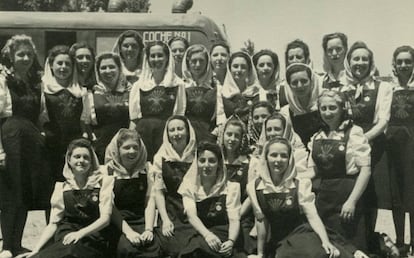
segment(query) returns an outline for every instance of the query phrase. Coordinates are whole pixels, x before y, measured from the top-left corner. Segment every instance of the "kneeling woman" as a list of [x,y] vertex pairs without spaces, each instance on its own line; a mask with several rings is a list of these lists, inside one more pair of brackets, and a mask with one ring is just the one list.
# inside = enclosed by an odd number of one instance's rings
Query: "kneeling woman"
[[147,154],[145,146],[139,135],[135,130],[121,129],[114,137],[108,146],[106,150],[105,158],[106,164],[103,168],[103,173],[115,177],[114,189],[115,199],[115,206],[111,220],[113,225],[117,227],[116,231],[111,233],[111,245],[117,246],[117,257],[159,257],[159,246],[153,236],[153,229],[155,213],[155,203],[152,198],[148,198],[152,182],[147,176],[147,170],[146,166]]
[[189,221],[194,228],[193,234],[188,244],[180,253],[180,257],[213,257],[230,256],[233,252],[234,243],[237,238],[240,227],[240,184],[227,181],[226,170],[221,150],[218,145],[205,142],[198,145],[196,156],[190,168],[184,177],[178,191],[182,195],[184,208]]
[[[98,169],[98,160],[89,141],[85,139],[78,139],[70,142],[66,155],[66,161],[63,172],[66,182],[57,182],[51,200],[51,214],[49,223],[43,232],[35,248],[29,256],[54,258],[73,257],[81,257],[85,258],[96,257],[106,258],[105,252],[107,244],[99,231],[109,224],[112,211],[113,196],[112,189],[114,184],[112,177],[103,176]],[[54,235],[55,242],[42,250],[42,248]]]

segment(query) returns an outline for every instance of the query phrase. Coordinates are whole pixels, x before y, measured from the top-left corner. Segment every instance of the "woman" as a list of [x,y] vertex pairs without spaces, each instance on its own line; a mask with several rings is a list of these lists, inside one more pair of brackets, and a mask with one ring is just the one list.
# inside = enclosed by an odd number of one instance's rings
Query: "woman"
[[161,145],[163,131],[167,118],[174,114],[184,115],[186,104],[184,82],[174,74],[174,61],[171,53],[167,45],[163,42],[157,41],[149,44],[146,48],[143,71],[139,81],[134,84],[131,90],[129,101],[129,108],[131,124],[129,128],[136,128],[143,140],[147,149],[148,155],[148,160],[152,160],[154,155]]
[[413,137],[414,127],[412,115],[412,101],[414,92],[411,87],[414,86],[413,74],[414,68],[414,49],[410,46],[401,46],[394,51],[393,58],[393,70],[397,80],[395,81],[390,119],[386,133],[387,141],[387,150],[390,173],[391,189],[393,203],[392,204],[393,219],[396,232],[396,244],[402,253],[407,253],[404,247],[405,212],[408,212],[410,219],[410,229],[411,235],[410,246],[414,249],[414,192],[412,187],[414,178],[412,172],[414,168],[412,163],[414,138]]
[[154,158],[153,165],[151,168],[151,175],[154,179],[153,193],[155,197],[156,205],[161,218],[160,228],[156,230],[157,237],[159,237],[161,246],[164,254],[174,257],[188,244],[190,233],[193,229],[184,213],[184,209],[181,196],[177,191],[185,174],[190,166],[194,158],[196,149],[196,135],[188,119],[183,116],[175,115],[168,119],[164,130],[163,143]]
[[186,87],[186,99],[187,103],[186,110],[186,116],[191,122],[195,130],[197,139],[198,142],[205,141],[216,142],[216,136],[211,133],[218,125],[224,123],[225,117],[222,100],[223,99],[219,96],[221,87],[216,87],[213,82],[208,50],[202,45],[197,44],[189,47],[185,53],[182,71],[183,71],[183,77]]
[[42,79],[45,95],[46,105],[49,117],[49,122],[45,124],[47,146],[50,153],[49,158],[51,162],[51,167],[58,180],[63,180],[61,173],[65,158],[65,151],[68,145],[72,140],[80,137],[89,131],[84,125],[85,113],[86,90],[85,88],[81,88],[77,82],[77,73],[74,68],[74,61],[70,54],[68,46],[55,46],[50,50],[45,65],[45,73]]
[[281,109],[281,113],[286,117],[289,122],[293,127],[294,131],[299,135],[302,141],[306,146],[313,134],[319,130],[320,126],[320,121],[317,109],[317,98],[319,93],[318,86],[319,85],[318,80],[314,75],[310,66],[300,63],[293,63],[287,67],[286,74],[286,78],[288,86],[285,89],[286,97],[289,104],[285,106]]
[[3,250],[0,254],[0,257],[10,257],[15,256],[25,251],[21,244],[22,237],[28,210],[37,209],[48,209],[50,197],[53,188],[54,178],[49,168],[43,137],[41,133],[45,108],[44,103],[44,96],[41,89],[41,68],[37,59],[36,49],[31,37],[24,35],[15,35],[8,40],[1,52],[5,66],[0,75],[0,116],[2,120],[1,127],[0,152],[0,166],[2,170],[0,177],[0,192],[1,228],[3,240]]
[[248,124],[248,132],[249,144],[250,148],[254,151],[257,143],[261,134],[262,129],[264,121],[273,114],[274,110],[271,104],[266,101],[259,101],[253,105],[251,110],[250,113]]
[[110,141],[120,128],[126,128],[129,124],[129,113],[128,106],[130,85],[121,72],[122,67],[120,58],[117,54],[107,52],[98,56],[95,67],[97,83],[93,88],[93,93],[88,93],[88,97],[90,120],[85,122],[93,125],[93,131],[95,139],[94,144],[98,158],[103,165],[105,150]]
[[95,56],[94,49],[85,42],[74,43],[70,48],[69,53],[75,61],[75,64],[78,78],[78,82],[81,87],[85,87],[87,90],[91,90],[96,84],[96,79],[94,71]]
[[116,257],[120,258],[133,257],[159,257],[160,253],[160,248],[157,239],[154,239],[153,228],[155,216],[155,203],[153,198],[149,198],[153,181],[147,175],[147,153],[143,142],[135,130],[131,130],[122,128],[114,137],[106,149],[105,158],[106,165],[101,168],[103,173],[114,177],[115,181],[113,191],[115,195],[114,204],[115,205],[111,221],[114,226],[109,228],[109,232],[110,246],[113,252],[116,250]]
[[280,108],[287,104],[287,100],[285,98],[284,87],[281,88],[279,79],[280,65],[278,57],[276,53],[270,50],[261,50],[255,54],[252,59],[256,70],[259,82],[261,87],[259,93],[259,101],[266,101],[270,102],[274,109],[278,111],[280,110]]
[[171,50],[175,63],[175,72],[178,77],[182,78],[183,74],[182,73],[182,63],[184,55],[189,46],[189,42],[184,38],[180,36],[175,36],[169,40],[168,44]]
[[367,140],[360,127],[352,124],[347,112],[346,101],[346,96],[338,91],[327,90],[322,92],[318,102],[318,109],[323,122],[323,128],[313,136],[309,146],[311,153],[308,164],[310,171],[320,182],[314,186],[317,193],[316,204],[317,209],[320,216],[325,225],[333,229],[342,235],[359,249],[363,250],[367,250],[367,240],[365,235],[364,218],[364,214],[365,204],[362,197],[369,181],[371,172],[370,165],[370,147]]
[[137,31],[131,30],[127,30],[120,35],[116,41],[113,47],[112,51],[117,54],[121,57],[122,68],[122,72],[126,78],[128,82],[132,84],[136,82],[140,78],[141,71],[143,64],[143,54],[144,45],[141,37]]
[[219,146],[211,143],[206,142],[198,145],[195,158],[190,168],[187,172],[178,190],[183,199],[184,209],[190,223],[193,227],[194,231],[187,246],[181,250],[179,257],[213,257],[230,256],[233,252],[233,247],[239,233],[240,227],[240,184],[228,181],[222,153]]
[[214,79],[218,82],[215,84],[218,84],[223,85],[227,72],[227,64],[230,54],[230,49],[228,45],[223,42],[219,42],[214,44],[213,45],[210,50],[210,55],[211,63],[213,71]]
[[[69,144],[66,155],[65,165],[63,170],[64,182],[57,182],[51,200],[51,204],[52,208],[49,223],[44,230],[37,243],[33,251],[26,256],[29,257],[46,257],[50,258],[79,257],[87,258],[92,257],[106,257],[106,250],[107,242],[102,236],[101,230],[109,224],[112,211],[113,195],[112,191],[114,182],[112,177],[103,176],[99,171],[99,164],[90,142],[85,139],[76,139]],[[52,238],[54,236],[54,242],[50,245],[45,246]]]
[[344,61],[348,48],[348,43],[347,36],[342,33],[332,33],[324,35],[322,42],[322,46],[324,51],[323,63],[323,67],[326,74],[323,78],[322,88],[327,89],[334,89],[339,90],[341,86],[346,85],[345,78],[345,72]]

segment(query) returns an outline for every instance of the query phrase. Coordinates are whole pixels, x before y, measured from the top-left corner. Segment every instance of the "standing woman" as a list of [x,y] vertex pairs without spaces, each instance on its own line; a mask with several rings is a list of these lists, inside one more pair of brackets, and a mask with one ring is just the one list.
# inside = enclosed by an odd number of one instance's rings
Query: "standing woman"
[[139,80],[132,86],[129,102],[129,109],[131,122],[130,127],[135,128],[142,137],[148,152],[148,160],[153,160],[153,156],[158,150],[162,143],[162,137],[164,128],[167,118],[174,114],[184,115],[186,103],[184,82],[175,74],[173,58],[168,46],[162,42],[158,41],[147,44],[145,52],[143,72]]
[[3,250],[0,254],[3,258],[15,256],[26,250],[20,246],[28,210],[37,209],[46,209],[50,207],[49,202],[53,187],[54,180],[45,157],[47,157],[43,138],[41,134],[42,114],[45,110],[44,103],[44,98],[41,88],[41,68],[37,59],[36,49],[31,37],[24,35],[16,35],[8,40],[1,53],[6,66],[0,75],[0,105],[1,126],[0,161],[2,172],[0,176],[0,193],[1,229],[3,240]]
[[95,57],[94,49],[85,42],[80,42],[72,45],[69,50],[70,54],[73,58],[75,60],[75,64],[77,73],[78,84],[82,87],[84,87],[88,90],[93,90],[93,88],[96,84],[96,79],[94,71]]
[[266,50],[261,50],[253,56],[252,60],[256,70],[259,83],[260,83],[259,100],[262,101],[268,101],[277,112],[282,107],[287,104],[283,86],[281,89],[279,78],[280,66],[279,59],[276,53],[270,50],[264,49]]
[[80,87],[77,81],[76,70],[74,70],[74,61],[67,46],[60,45],[54,47],[50,50],[45,65],[45,72],[42,78],[45,93],[46,105],[49,117],[49,122],[45,124],[47,146],[50,152],[49,157],[51,162],[51,166],[53,171],[59,180],[63,180],[61,173],[64,163],[65,151],[68,145],[73,139],[81,137],[83,133],[87,132],[86,128],[81,120],[83,114],[86,100],[86,89]]
[[414,49],[410,46],[401,46],[394,51],[393,58],[393,71],[397,80],[395,83],[391,110],[391,114],[386,136],[387,138],[387,150],[391,181],[392,205],[393,219],[396,232],[396,245],[403,252],[404,246],[405,212],[408,212],[410,217],[410,226],[411,238],[410,247],[414,249],[414,190],[412,186],[414,185],[414,178],[412,172],[414,169],[413,165],[414,125],[413,121],[414,75]]
[[175,63],[175,72],[178,77],[183,78],[182,69],[183,58],[185,53],[189,46],[189,42],[184,38],[180,36],[176,36],[169,40],[168,44],[171,50]]
[[227,63],[230,56],[230,49],[228,45],[226,43],[222,42],[218,42],[218,43],[213,44],[210,51],[211,63],[213,71],[213,78],[217,80],[217,84],[223,85],[227,72]]
[[89,102],[88,100],[89,107],[90,121],[86,122],[93,125],[93,133],[96,138],[94,144],[99,161],[104,164],[105,149],[111,140],[120,128],[127,128],[129,124],[129,108],[128,108],[130,84],[121,72],[122,67],[120,57],[116,54],[107,52],[102,54],[97,57],[95,68],[97,83],[93,88],[93,93],[88,94]]
[[348,48],[348,42],[347,37],[345,34],[337,32],[325,35],[322,41],[322,46],[324,51],[323,62],[323,68],[325,72],[323,79],[322,87],[325,89],[332,89],[339,90],[342,86],[346,84],[345,72],[344,61]]
[[181,250],[179,257],[219,257],[232,255],[234,244],[238,236],[240,228],[240,184],[228,181],[226,169],[220,147],[215,144],[206,142],[198,145],[195,158],[190,168],[187,172],[178,190],[183,199],[184,209],[190,223],[194,229],[189,242],[186,247]]
[[214,84],[212,70],[210,65],[210,59],[208,50],[202,45],[197,44],[189,47],[185,53],[182,71],[186,89],[186,99],[187,103],[185,115],[191,122],[195,130],[197,139],[198,142],[205,141],[216,142],[216,136],[211,133],[218,125],[224,123],[225,117],[221,95],[219,95],[221,87],[218,87]]
[[117,54],[121,57],[122,68],[122,72],[128,81],[128,82],[132,84],[136,82],[140,78],[141,71],[143,64],[143,54],[144,45],[141,37],[137,31],[131,30],[127,30],[120,35],[114,45],[112,51]]

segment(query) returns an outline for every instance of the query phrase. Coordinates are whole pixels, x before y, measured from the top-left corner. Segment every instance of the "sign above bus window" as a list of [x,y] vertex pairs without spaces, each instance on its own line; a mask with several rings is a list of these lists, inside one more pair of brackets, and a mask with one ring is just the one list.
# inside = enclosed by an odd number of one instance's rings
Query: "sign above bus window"
[[190,42],[191,42],[191,32],[187,31],[146,31],[142,33],[142,37],[145,44],[146,43],[156,41],[160,41],[167,42],[172,38],[177,36],[182,37],[186,39]]

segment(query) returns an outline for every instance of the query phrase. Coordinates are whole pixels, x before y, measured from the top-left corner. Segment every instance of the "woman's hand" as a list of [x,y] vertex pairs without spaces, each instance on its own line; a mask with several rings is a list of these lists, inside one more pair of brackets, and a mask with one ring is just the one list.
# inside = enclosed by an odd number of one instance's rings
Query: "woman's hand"
[[68,234],[64,237],[62,242],[64,245],[75,244],[82,238],[85,236],[79,231],[75,231],[77,232],[72,232]]
[[355,213],[355,202],[348,200],[343,204],[340,216],[344,221],[349,222],[353,220]]
[[138,232],[132,231],[130,232],[125,234],[125,236],[132,245],[137,246],[141,244],[141,236]]
[[221,248],[221,244],[222,244],[220,239],[214,234],[210,232],[210,233],[205,236],[205,238],[204,238],[208,245],[211,249],[217,252],[219,252],[220,248]]
[[366,255],[366,254],[359,250],[357,250],[354,254],[354,258],[368,258],[370,257]]
[[340,256],[340,251],[333,245],[328,241],[328,242],[322,244],[323,249],[325,250],[328,255],[329,253],[329,258],[336,258]]
[[226,240],[228,241],[223,242],[220,247],[219,253],[220,253],[225,256],[230,256],[232,253],[233,248],[234,244],[235,243],[231,240]]
[[171,221],[171,220],[167,219],[169,220],[163,221],[162,232],[163,235],[168,237],[172,237],[174,233],[174,225]]
[[153,232],[150,230],[145,230],[141,235],[141,237],[140,238],[143,243],[149,243],[153,241],[153,236],[154,238]]

